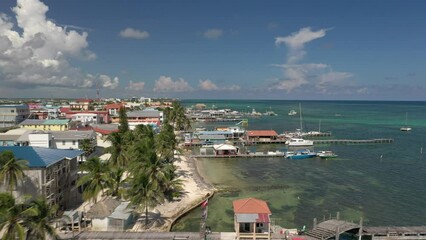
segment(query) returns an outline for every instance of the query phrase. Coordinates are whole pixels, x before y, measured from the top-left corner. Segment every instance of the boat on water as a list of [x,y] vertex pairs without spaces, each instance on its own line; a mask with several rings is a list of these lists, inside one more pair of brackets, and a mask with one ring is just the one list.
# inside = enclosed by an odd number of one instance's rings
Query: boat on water
[[308,149],[302,149],[304,150],[292,151],[287,151],[285,155],[286,158],[293,159],[301,159],[312,158],[318,155],[314,152],[312,152]]
[[327,150],[328,151],[318,151],[317,154],[318,157],[326,159],[329,158],[336,158],[338,155],[331,151]]
[[408,115],[408,113],[406,113],[405,124],[406,125],[402,127],[401,126],[400,131],[410,131],[413,129],[407,125]]
[[288,114],[289,116],[293,116],[297,114],[298,113],[294,110],[290,110]]
[[312,140],[308,140],[300,138],[291,138],[285,142],[290,147],[307,146],[313,146],[313,144],[314,144]]
[[267,110],[264,114],[263,112],[263,115],[268,116],[277,116],[277,114],[271,110],[271,106],[268,112]]

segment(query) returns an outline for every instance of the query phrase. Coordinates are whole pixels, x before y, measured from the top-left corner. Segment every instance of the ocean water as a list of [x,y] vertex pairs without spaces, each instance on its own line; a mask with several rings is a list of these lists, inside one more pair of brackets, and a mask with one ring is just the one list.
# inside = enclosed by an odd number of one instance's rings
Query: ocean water
[[[288,117],[287,112],[293,109],[299,112],[299,103],[301,103],[303,115],[303,130],[316,131],[320,126],[322,131],[330,131],[333,139],[357,139],[392,138],[395,142],[386,144],[359,144],[351,145],[335,144],[314,146],[314,150],[332,150],[340,156],[332,160],[312,159],[294,160],[279,158],[198,159],[198,164],[203,175],[220,190],[210,201],[207,223],[214,231],[233,231],[233,217],[232,200],[253,197],[267,201],[271,210],[274,223],[284,227],[292,228],[311,227],[313,218],[324,219],[339,212],[342,219],[358,221],[362,215],[365,225],[372,226],[399,225],[409,226],[426,224],[426,159],[423,155],[426,151],[426,102],[379,102],[357,101],[285,101],[197,100],[191,101],[187,100],[182,103],[187,106],[204,102],[208,107],[227,108],[240,111],[251,112],[253,108],[258,112],[273,111],[279,116],[263,116],[259,118],[249,118],[248,129],[272,129],[280,133],[287,131],[294,131],[300,124],[298,115]],[[201,209],[196,209],[182,218],[174,227],[173,231],[198,231],[200,222]],[[286,150],[286,145],[259,145],[251,147],[251,151]],[[400,132],[400,127],[405,125],[406,113],[408,113],[408,124],[414,129],[410,132]],[[207,124],[207,127],[230,125],[234,123]]]

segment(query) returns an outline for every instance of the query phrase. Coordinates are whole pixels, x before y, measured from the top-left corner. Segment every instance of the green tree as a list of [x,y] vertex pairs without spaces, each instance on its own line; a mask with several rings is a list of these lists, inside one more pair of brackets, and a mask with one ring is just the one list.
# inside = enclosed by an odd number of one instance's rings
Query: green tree
[[124,191],[123,186],[126,182],[125,173],[125,169],[121,167],[117,167],[111,166],[109,169],[109,173],[106,185],[108,189],[106,190],[106,194],[115,197],[122,198],[124,194]]
[[93,154],[94,148],[92,144],[92,140],[90,139],[83,139],[80,143],[80,148],[83,152],[84,150],[84,154],[86,157],[89,156],[92,152]]
[[80,165],[80,170],[85,173],[77,182],[78,186],[83,186],[83,200],[93,200],[94,203],[96,203],[98,195],[101,192],[106,188],[106,184],[108,180],[107,174],[108,170],[107,164],[103,162],[100,158],[96,157],[88,159]]
[[164,123],[161,130],[159,134],[155,136],[157,153],[160,158],[165,160],[169,162],[172,162],[174,155],[174,150],[176,150],[177,144],[176,136],[174,133],[173,128],[170,124],[166,123]]
[[175,130],[179,131],[183,130],[187,130],[191,128],[190,120],[189,120],[185,114],[185,110],[182,105],[179,102],[175,101],[172,104],[172,108],[168,110],[165,111],[167,122],[173,125]]
[[26,225],[27,227],[29,218],[37,215],[37,211],[33,208],[29,207],[25,204],[19,203],[15,203],[5,211],[5,217],[1,218],[0,227],[0,231],[4,231],[2,239],[5,240],[17,240],[15,239],[24,240],[25,238]]
[[57,206],[50,206],[46,200],[40,197],[35,199],[34,199],[29,203],[29,207],[33,209],[36,214],[28,216],[26,225],[28,230],[27,233],[27,240],[34,240],[45,239],[49,237],[48,239],[57,239],[58,235],[56,234],[55,230],[52,226],[52,221],[54,218],[57,211]]
[[127,116],[125,107],[124,106],[119,109],[119,128],[118,126],[119,133],[123,133],[129,131],[129,128]]
[[19,160],[13,155],[15,154],[11,151],[8,150],[0,153],[0,178],[3,184],[7,187],[8,191],[12,192],[17,186],[18,182],[23,180],[25,176],[24,170],[28,169],[28,161],[24,160]]

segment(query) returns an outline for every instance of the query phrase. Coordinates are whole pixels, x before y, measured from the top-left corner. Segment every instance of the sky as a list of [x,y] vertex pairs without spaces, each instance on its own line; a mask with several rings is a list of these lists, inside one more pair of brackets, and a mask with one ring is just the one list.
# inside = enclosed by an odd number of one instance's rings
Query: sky
[[98,93],[100,98],[155,97],[166,97],[186,99],[271,99],[294,100],[426,100],[426,0],[363,0],[359,1],[337,0],[294,0],[290,1],[278,0],[166,0],[0,0],[0,98],[96,98]]

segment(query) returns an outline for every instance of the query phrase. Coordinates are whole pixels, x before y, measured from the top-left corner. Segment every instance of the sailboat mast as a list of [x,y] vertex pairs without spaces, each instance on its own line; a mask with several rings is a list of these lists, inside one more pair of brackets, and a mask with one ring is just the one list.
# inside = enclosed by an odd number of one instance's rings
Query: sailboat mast
[[299,109],[300,115],[299,113],[300,123],[300,132],[302,133],[303,132],[302,123],[302,116],[301,103],[299,103]]

